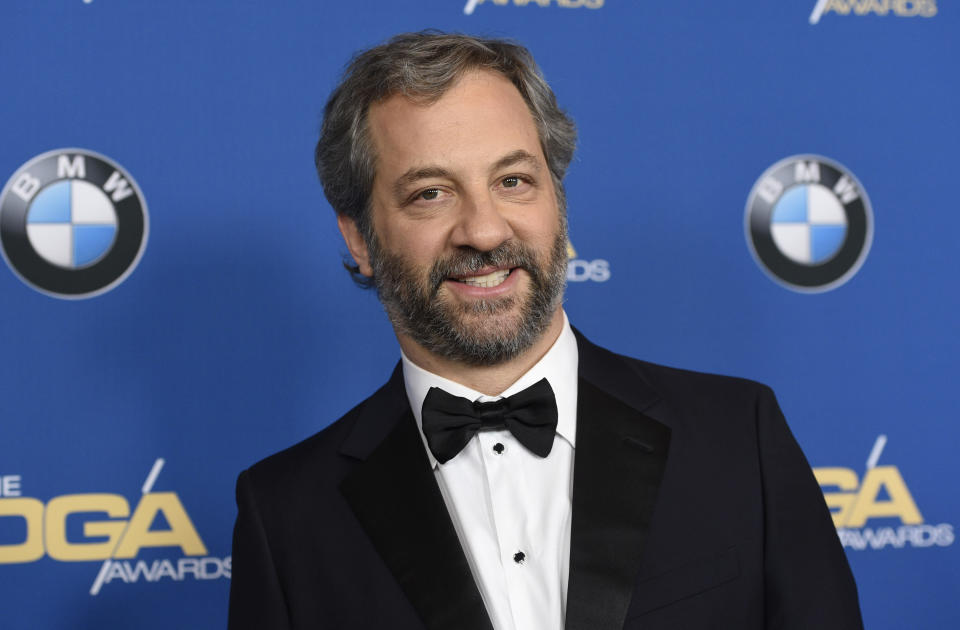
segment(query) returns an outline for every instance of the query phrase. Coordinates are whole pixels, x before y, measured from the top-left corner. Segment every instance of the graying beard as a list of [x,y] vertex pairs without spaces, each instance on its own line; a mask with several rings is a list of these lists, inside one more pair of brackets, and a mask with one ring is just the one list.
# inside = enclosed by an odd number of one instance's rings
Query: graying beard
[[[431,271],[429,295],[424,297],[415,279],[409,274],[398,256],[384,253],[374,237],[368,244],[378,294],[391,321],[397,329],[433,354],[472,365],[496,365],[512,359],[530,347],[542,336],[562,298],[566,267],[566,231],[563,223],[552,249],[545,274],[541,273],[528,249],[503,247],[485,253],[475,252],[450,263],[438,262]],[[439,287],[446,278],[479,269],[486,265],[500,266],[505,264],[525,268],[531,276],[531,297],[519,315],[518,325],[505,330],[506,336],[500,331],[488,331],[485,337],[467,334],[445,315],[444,306],[435,300]],[[492,315],[514,308],[515,297],[500,300],[478,300],[469,305],[460,306],[462,312],[477,315]]]

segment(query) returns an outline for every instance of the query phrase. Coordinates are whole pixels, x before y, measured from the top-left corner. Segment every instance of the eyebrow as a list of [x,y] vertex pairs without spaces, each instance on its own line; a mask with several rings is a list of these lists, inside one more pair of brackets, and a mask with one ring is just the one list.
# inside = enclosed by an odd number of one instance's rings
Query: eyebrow
[[418,168],[412,168],[407,171],[397,179],[393,186],[393,191],[396,197],[400,198],[404,196],[405,190],[408,186],[422,179],[439,178],[446,178],[450,176],[449,171],[440,167],[432,166]]
[[[451,178],[451,172],[439,166],[412,167],[398,178],[393,186],[393,191],[396,197],[400,198],[404,196],[405,191],[408,186],[423,179],[438,178]],[[495,162],[489,170],[493,172],[518,164],[524,163],[538,173],[541,169],[541,161],[534,155],[522,149],[518,149],[507,154]]]
[[536,171],[540,171],[541,163],[537,157],[524,150],[520,149],[512,152],[503,157],[494,164],[490,171],[496,171],[502,169],[521,163],[525,163]]

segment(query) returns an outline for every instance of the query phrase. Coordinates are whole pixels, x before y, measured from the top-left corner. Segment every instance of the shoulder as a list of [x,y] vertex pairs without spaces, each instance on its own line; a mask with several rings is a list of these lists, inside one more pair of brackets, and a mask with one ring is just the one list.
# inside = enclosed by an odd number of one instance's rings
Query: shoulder
[[321,431],[292,446],[262,460],[250,467],[244,474],[261,479],[273,485],[284,482],[312,478],[319,474],[331,479],[339,479],[359,459],[363,459],[392,427],[404,409],[408,408],[399,362],[389,380],[370,396]]
[[241,473],[241,482],[249,484],[256,494],[272,494],[283,488],[292,488],[321,483],[325,480],[340,479],[346,462],[341,462],[340,447],[351,432],[356,420],[369,400],[369,397],[322,430],[307,438],[285,449],[260,460]]
[[712,405],[751,404],[763,397],[772,397],[773,393],[770,387],[754,380],[733,376],[696,371],[657,364],[627,357],[621,358],[633,364],[633,368],[652,384],[665,398]]
[[773,391],[766,385],[749,379],[678,368],[654,363],[616,353],[596,345],[578,334],[581,362],[581,373],[589,380],[612,393],[636,398],[644,393],[649,400],[657,399],[675,408],[720,409],[755,407],[759,400],[774,399]]

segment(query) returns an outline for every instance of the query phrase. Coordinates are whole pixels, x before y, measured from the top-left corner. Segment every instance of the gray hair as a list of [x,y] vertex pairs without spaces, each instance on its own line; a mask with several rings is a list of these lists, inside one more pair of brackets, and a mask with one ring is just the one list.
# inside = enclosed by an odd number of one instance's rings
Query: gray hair
[[[327,101],[319,140],[315,152],[315,164],[328,201],[336,212],[353,220],[368,244],[373,236],[370,214],[370,201],[375,173],[376,157],[368,132],[367,113],[371,104],[398,94],[427,103],[436,102],[466,72],[479,69],[499,73],[512,82],[530,109],[553,182],[561,213],[565,212],[565,196],[562,181],[573,155],[577,137],[574,123],[557,104],[556,98],[529,51],[517,43],[500,39],[484,39],[461,34],[424,31],[397,35],[385,43],[356,54],[348,65],[341,81]],[[344,265],[358,284],[367,287],[373,286],[372,280],[360,274],[357,266],[345,260]]]

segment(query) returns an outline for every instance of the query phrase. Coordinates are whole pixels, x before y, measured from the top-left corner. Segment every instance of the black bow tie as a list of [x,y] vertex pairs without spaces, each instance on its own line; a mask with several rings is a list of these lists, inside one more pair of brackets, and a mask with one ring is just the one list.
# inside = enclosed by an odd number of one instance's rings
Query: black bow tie
[[551,451],[557,424],[557,408],[554,393],[548,381],[544,378],[530,387],[511,396],[492,402],[473,402],[466,398],[454,396],[439,388],[433,387],[429,389],[422,406],[422,428],[431,452],[441,464],[456,456],[479,430],[507,428],[519,442],[536,455],[546,457]]

